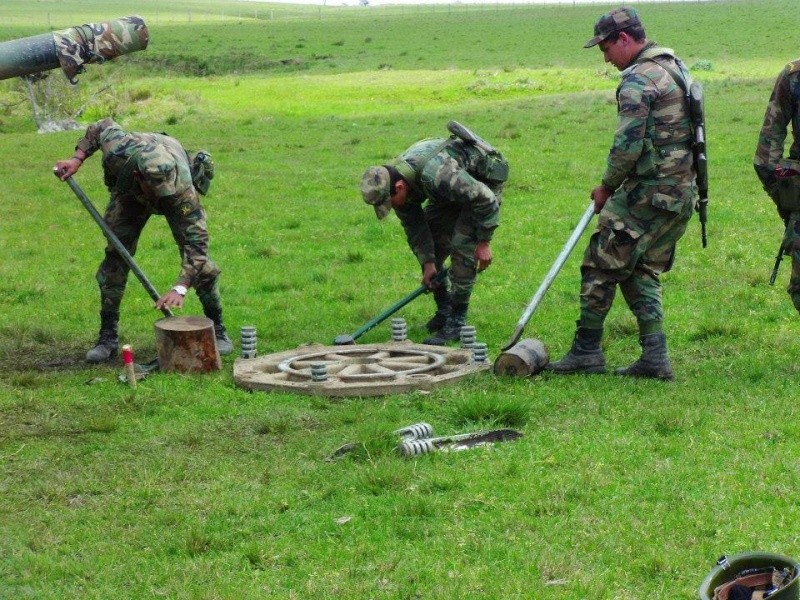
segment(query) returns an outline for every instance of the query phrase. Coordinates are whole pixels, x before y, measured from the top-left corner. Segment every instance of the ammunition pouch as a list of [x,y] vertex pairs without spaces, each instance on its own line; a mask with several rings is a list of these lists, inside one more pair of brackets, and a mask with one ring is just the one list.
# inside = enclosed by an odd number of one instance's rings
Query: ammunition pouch
[[204,150],[201,150],[195,153],[187,153],[189,160],[193,185],[199,194],[204,195],[208,193],[214,175],[215,167],[213,159],[210,153]]
[[796,174],[788,176],[778,176],[774,185],[772,197],[781,212],[788,213],[800,211],[800,161],[788,159],[784,159],[779,164],[778,169],[784,172],[791,171]]

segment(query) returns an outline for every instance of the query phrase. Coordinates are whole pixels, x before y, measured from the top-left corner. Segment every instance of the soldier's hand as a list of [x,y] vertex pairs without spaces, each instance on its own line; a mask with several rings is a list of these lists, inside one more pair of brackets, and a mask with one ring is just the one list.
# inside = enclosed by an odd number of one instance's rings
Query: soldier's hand
[[164,308],[183,308],[184,300],[184,296],[173,290],[171,290],[160,297],[158,301],[155,304],[154,308],[160,310]]
[[493,258],[492,252],[488,241],[482,241],[477,244],[474,256],[478,264],[477,269],[479,273],[489,267]]
[[601,184],[592,190],[589,197],[594,201],[595,209],[595,214],[599,214],[610,196],[613,194],[613,191]]
[[428,288],[431,289],[438,286],[438,284],[432,284],[431,282],[432,278],[436,275],[437,271],[435,264],[431,262],[427,262],[423,264],[423,276],[421,282],[424,285]]
[[80,169],[82,162],[78,157],[71,157],[70,159],[57,161],[53,168],[54,175],[63,181],[76,173]]

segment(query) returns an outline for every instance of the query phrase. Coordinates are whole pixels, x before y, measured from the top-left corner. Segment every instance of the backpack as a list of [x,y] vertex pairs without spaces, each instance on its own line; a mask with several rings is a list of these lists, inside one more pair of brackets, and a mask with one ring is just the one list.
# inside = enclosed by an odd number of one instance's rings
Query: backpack
[[207,195],[214,175],[215,167],[213,159],[210,153],[205,150],[200,150],[195,153],[188,153],[193,184],[198,193],[202,195]]

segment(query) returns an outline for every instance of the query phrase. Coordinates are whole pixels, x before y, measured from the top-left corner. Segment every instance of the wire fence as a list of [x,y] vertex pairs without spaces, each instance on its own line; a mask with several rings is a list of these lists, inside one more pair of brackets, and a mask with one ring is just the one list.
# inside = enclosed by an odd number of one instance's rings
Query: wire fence
[[[536,0],[515,2],[499,1],[422,3],[418,4],[370,4],[368,0],[357,0],[357,2],[337,5],[319,4],[264,4],[257,2],[241,2],[233,9],[229,3],[223,8],[162,9],[148,10],[145,4],[134,12],[152,24],[185,24],[230,21],[277,21],[315,18],[322,19],[372,17],[379,15],[402,15],[443,13],[450,14],[462,14],[522,10],[528,10],[534,7],[582,7],[594,5],[614,7],[620,4],[611,0]],[[628,0],[626,4],[635,6],[649,4],[698,4],[703,3],[726,4],[756,4],[759,0]],[[49,29],[74,26],[75,16],[65,25],[64,14],[47,12],[43,19],[43,24]],[[4,25],[10,26],[16,23],[30,25],[32,21],[30,15],[16,17],[7,15],[3,17]]]

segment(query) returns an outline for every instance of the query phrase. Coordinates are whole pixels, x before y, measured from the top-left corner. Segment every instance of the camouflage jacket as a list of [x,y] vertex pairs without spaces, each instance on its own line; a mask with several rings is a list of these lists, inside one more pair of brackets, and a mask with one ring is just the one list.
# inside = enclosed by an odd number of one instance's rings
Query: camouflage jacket
[[607,158],[607,167],[602,179],[603,185],[615,190],[627,179],[663,184],[689,183],[695,178],[691,150],[691,124],[687,99],[683,91],[670,73],[656,61],[662,61],[677,73],[682,72],[671,50],[657,47],[652,41],[634,59],[631,65],[621,73],[621,81],[617,89],[618,119],[612,147]]
[[800,80],[800,58],[785,67],[776,80],[766,111],[754,159],[754,167],[760,179],[768,191],[775,182],[775,168],[783,157],[785,142],[788,130],[788,124],[792,122],[792,132],[793,142],[789,151],[789,159],[800,160]]
[[98,150],[102,152],[105,183],[111,194],[118,201],[133,201],[141,204],[151,213],[165,215],[172,230],[180,232],[185,242],[181,249],[182,265],[178,280],[181,284],[190,286],[209,261],[208,254],[209,237],[206,224],[206,216],[192,183],[189,160],[185,150],[177,140],[164,134],[127,132],[111,119],[107,118],[88,126],[84,136],[76,145],[89,156]]
[[[479,158],[478,151],[457,139],[433,139],[421,140],[413,145],[393,162],[411,186],[404,206],[394,209],[402,224],[410,247],[421,264],[435,261],[433,238],[426,222],[423,207],[426,200],[430,203],[456,203],[471,213],[477,241],[490,241],[499,222],[500,203],[494,192],[484,183],[474,178],[469,172],[475,161]],[[422,171],[418,170],[422,162]]]

